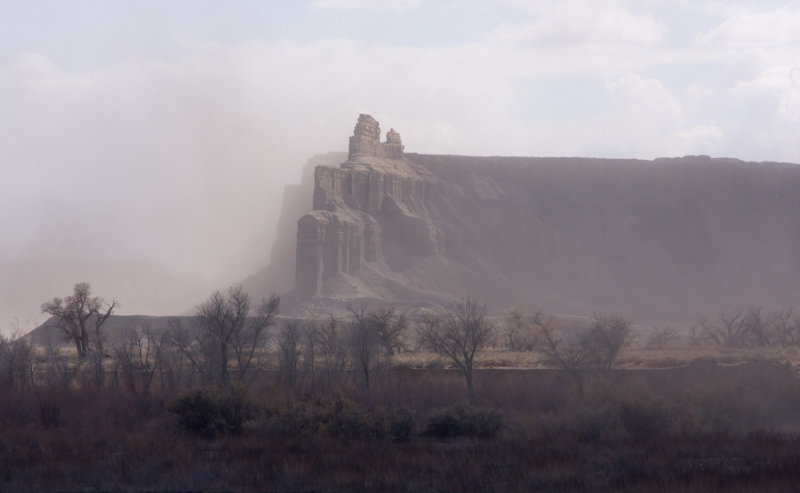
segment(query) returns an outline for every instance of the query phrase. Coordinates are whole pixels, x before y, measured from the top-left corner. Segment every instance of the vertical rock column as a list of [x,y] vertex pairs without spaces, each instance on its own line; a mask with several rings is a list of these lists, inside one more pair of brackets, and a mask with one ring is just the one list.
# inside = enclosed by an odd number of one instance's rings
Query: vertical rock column
[[349,144],[349,161],[357,161],[359,156],[371,156],[380,157],[382,153],[380,138],[380,130],[379,123],[370,115],[360,113],[358,121],[354,129],[354,134],[350,137]]
[[324,280],[324,264],[327,221],[321,214],[312,212],[303,216],[298,222],[296,265],[296,291],[300,299],[308,299],[319,294]]
[[296,288],[299,299],[307,299],[321,294],[325,280],[339,273],[355,275],[365,260],[376,260],[380,254],[380,226],[372,219],[354,217],[344,212],[314,211],[301,218],[298,222],[297,260],[296,271]]

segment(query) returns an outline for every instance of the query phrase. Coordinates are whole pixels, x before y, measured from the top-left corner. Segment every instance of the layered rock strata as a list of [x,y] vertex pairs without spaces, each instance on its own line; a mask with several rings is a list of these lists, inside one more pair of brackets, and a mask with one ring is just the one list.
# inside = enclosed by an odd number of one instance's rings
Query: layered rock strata
[[[313,211],[298,220],[296,278],[296,293],[301,300],[315,296],[335,294],[325,290],[326,281],[340,274],[356,276],[366,261],[379,264],[404,262],[400,257],[429,255],[437,252],[436,231],[429,219],[428,206],[438,184],[431,175],[405,159],[400,135],[392,129],[387,134],[387,142],[380,142],[380,126],[371,116],[361,114],[351,138],[348,160],[339,167],[320,166],[316,168],[314,178]],[[385,256],[383,244],[391,243],[390,251],[402,254]]]
[[583,315],[614,312],[653,322],[668,320],[696,321],[698,317],[752,305],[776,307],[800,306],[800,170],[798,165],[779,163],[754,163],[697,156],[651,160],[442,156],[404,153],[399,134],[391,130],[382,143],[379,123],[367,115],[361,115],[350,139],[348,160],[338,166],[317,166],[314,175],[313,211],[299,219],[297,236],[296,293],[299,300],[378,298],[387,302],[436,303],[463,296],[472,296],[497,309],[523,301],[533,308]]

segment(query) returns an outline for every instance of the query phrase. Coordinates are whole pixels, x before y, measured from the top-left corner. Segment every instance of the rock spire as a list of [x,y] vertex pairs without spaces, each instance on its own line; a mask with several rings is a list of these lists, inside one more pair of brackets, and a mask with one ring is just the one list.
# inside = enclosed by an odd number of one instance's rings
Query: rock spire
[[404,147],[399,134],[393,128],[386,134],[386,142],[380,143],[380,125],[371,115],[365,114],[360,114],[352,136],[350,137],[349,150],[349,161],[357,161],[361,159],[372,157],[391,159],[402,159]]

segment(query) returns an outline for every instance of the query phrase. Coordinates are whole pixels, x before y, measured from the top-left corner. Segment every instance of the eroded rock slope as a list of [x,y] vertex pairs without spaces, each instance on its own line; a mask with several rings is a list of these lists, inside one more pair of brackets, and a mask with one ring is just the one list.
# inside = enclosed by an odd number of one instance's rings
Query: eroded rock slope
[[370,115],[361,115],[351,138],[347,161],[338,166],[317,166],[314,173],[313,211],[298,220],[296,259],[296,298],[302,301],[374,298],[400,303],[439,303],[461,296],[474,296],[498,309],[522,301],[545,310],[588,315],[611,311],[649,320],[685,320],[747,305],[800,306],[800,166],[780,163],[747,163],[733,159],[712,159],[707,156],[646,160],[442,156],[405,153],[399,134],[391,129],[382,143],[379,124]]

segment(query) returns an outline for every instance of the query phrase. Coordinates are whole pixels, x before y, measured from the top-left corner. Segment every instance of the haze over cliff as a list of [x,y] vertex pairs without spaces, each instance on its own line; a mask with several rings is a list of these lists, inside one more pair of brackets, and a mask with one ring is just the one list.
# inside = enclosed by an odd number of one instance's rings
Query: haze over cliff
[[[405,153],[399,134],[390,129],[385,142],[380,142],[380,126],[370,115],[361,115],[350,140],[348,159],[339,166],[318,165],[314,173],[313,210],[298,220],[295,300],[306,302],[299,309],[312,311],[328,300],[350,301],[367,298],[402,304],[442,303],[459,296],[473,296],[497,309],[519,302],[550,311],[588,315],[597,312],[618,312],[644,321],[691,320],[725,310],[752,305],[783,307],[800,304],[800,223],[795,219],[800,206],[800,166],[782,163],[756,163],[696,156],[655,160],[444,156]],[[284,250],[272,263],[285,264],[294,259]]]
[[0,219],[0,333],[7,334],[42,321],[41,302],[67,294],[75,282],[89,281],[99,296],[120,299],[120,314],[182,314],[216,289],[223,289],[264,267],[276,240],[291,252],[270,265],[280,282],[256,282],[262,290],[293,289],[296,220],[312,209],[313,172],[298,206],[282,218],[292,229],[275,234],[285,186],[298,182],[302,165],[309,156],[344,147],[358,113],[369,113],[401,133],[409,151],[432,154],[654,158],[698,154],[800,163],[800,35],[800,3],[747,1],[637,2],[614,0],[432,2],[416,0],[303,0],[295,2],[157,2],[77,2],[5,2],[0,21]]

